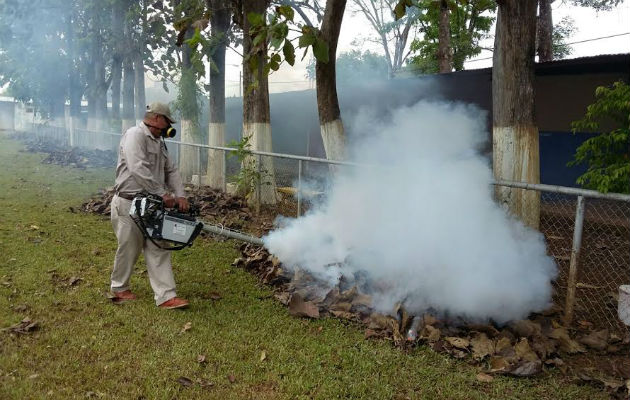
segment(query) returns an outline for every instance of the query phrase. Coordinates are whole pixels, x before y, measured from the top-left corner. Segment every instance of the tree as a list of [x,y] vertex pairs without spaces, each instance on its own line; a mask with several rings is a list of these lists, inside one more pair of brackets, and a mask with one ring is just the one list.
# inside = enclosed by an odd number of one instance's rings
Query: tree
[[610,87],[598,87],[595,92],[596,101],[587,107],[587,112],[583,119],[572,122],[573,133],[590,131],[595,132],[600,131],[605,124],[615,128],[589,139],[579,146],[573,160],[569,165],[588,164],[588,170],[578,178],[577,183],[584,187],[604,192],[630,193],[630,85],[619,80]]
[[539,12],[537,20],[537,53],[539,57],[539,62],[547,62],[553,60],[553,47],[552,42],[553,30],[552,9],[551,5],[554,0],[538,0],[538,4]]
[[[318,110],[319,114],[321,133],[327,158],[339,160],[345,158],[345,135],[341,120],[336,88],[336,70],[335,66],[336,50],[341,24],[347,0],[328,0],[323,16],[321,30],[311,25],[299,25],[298,47],[305,49],[303,59],[310,47],[315,57],[315,68]],[[266,64],[262,70],[265,74],[278,69],[283,60],[292,65],[295,60],[294,47],[288,37],[289,25],[293,24],[294,10],[290,7],[285,5],[276,8],[276,12],[271,16],[269,25],[259,17],[251,18],[255,35],[253,41],[255,48],[263,43],[269,43],[271,51],[265,58]],[[254,71],[260,66],[259,61],[249,58],[250,70]],[[257,87],[257,82],[253,81],[253,87]],[[246,57],[250,57],[252,53],[248,52]],[[306,21],[310,21],[307,16]]]
[[[220,146],[225,146],[225,66],[226,49],[229,43],[230,23],[232,12],[228,0],[206,0],[206,4],[210,14],[211,38],[215,41],[207,56],[210,60],[209,115],[209,145]],[[209,186],[218,189],[222,189],[226,186],[224,180],[225,158],[223,152],[209,149],[207,171]]]
[[[551,4],[556,0],[539,0],[539,14],[537,24],[537,53],[539,57],[539,62],[546,62],[565,57],[571,53],[571,49],[564,41],[576,31],[571,17],[566,17],[557,25],[553,25],[552,9]],[[577,6],[594,8],[596,11],[609,10],[623,2],[623,0],[571,0],[572,4]]]
[[[415,3],[407,3],[420,10],[417,21],[420,31],[424,34],[422,39],[415,39],[411,44],[412,55],[409,60],[409,67],[423,73],[449,72],[453,69],[457,71],[463,70],[465,60],[477,55],[481,52],[480,41],[487,37],[494,21],[493,14],[496,8],[496,4],[493,0],[459,1],[451,0],[438,2],[426,0]],[[446,16],[448,16],[449,26],[445,28]],[[405,4],[405,0],[402,0],[400,4]]]
[[566,42],[577,30],[574,24],[574,20],[570,16],[565,16],[559,23],[554,25],[552,35],[552,47],[553,59],[562,59],[572,54],[572,47]]
[[327,158],[334,160],[342,160],[346,159],[345,150],[345,132],[341,118],[336,86],[336,52],[340,29],[347,0],[328,0],[324,14],[320,34],[321,39],[327,44],[326,57],[316,57],[316,86],[318,110],[321,134]]
[[[205,3],[199,0],[179,0],[174,2],[176,19],[174,25],[175,29],[179,32],[177,45],[180,46],[178,92],[175,108],[180,113],[181,141],[189,143],[203,143],[199,127],[200,105],[200,97],[201,93],[197,83],[199,77],[204,75],[204,67],[201,61],[203,55],[196,51],[196,47],[202,41],[201,32],[207,25],[207,20],[204,20]],[[189,182],[195,172],[199,171],[200,164],[199,149],[191,146],[184,146],[180,149],[179,158],[179,170],[183,180]]]
[[399,0],[352,0],[356,11],[361,12],[366,18],[376,33],[377,37],[376,42],[382,46],[389,66],[389,76],[391,77],[402,68],[409,54],[407,47],[408,38],[412,27],[419,15],[415,7],[410,9],[397,18],[395,9]]
[[[534,109],[534,68],[536,21],[536,0],[499,0],[495,38],[492,77],[493,121],[493,167],[495,179],[520,182],[540,183],[538,130],[535,124]],[[498,202],[532,228],[539,228],[540,196],[538,192],[497,186],[496,194]]]
[[67,22],[73,18],[74,4],[64,9],[64,1],[51,1],[48,7],[42,7],[34,2],[24,2],[16,0],[7,0],[0,3],[0,86],[7,85],[9,94],[23,102],[31,102],[37,112],[46,117],[56,120],[63,125],[64,103],[69,94],[69,75],[73,65],[67,46],[75,35],[69,35]]
[[[240,20],[243,32],[243,48],[245,56],[243,63],[243,83],[245,90],[243,98],[243,138],[249,141],[254,150],[272,152],[272,139],[270,117],[268,79],[268,74],[272,64],[267,58],[268,42],[268,36],[264,29],[267,24],[266,17],[269,0],[242,0],[240,11]],[[259,164],[252,158],[246,160],[244,167],[261,171],[259,182],[260,191],[256,190],[251,200],[256,204],[275,204],[277,200],[273,162],[270,157],[261,157]],[[279,59],[273,58],[274,69],[279,68]]]
[[615,7],[623,2],[625,0],[570,0],[575,5],[585,7],[589,7],[593,8],[598,11],[609,10]]

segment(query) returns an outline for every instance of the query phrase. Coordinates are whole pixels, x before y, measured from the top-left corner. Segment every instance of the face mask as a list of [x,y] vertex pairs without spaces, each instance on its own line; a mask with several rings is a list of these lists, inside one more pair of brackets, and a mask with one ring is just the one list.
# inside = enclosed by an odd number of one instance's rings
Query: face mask
[[174,127],[170,126],[167,127],[162,129],[160,133],[161,136],[165,138],[172,138],[176,136],[176,130]]
[[[172,138],[176,136],[176,129],[170,125],[160,130],[160,136],[164,138]],[[145,125],[153,128],[158,129],[158,128],[153,125],[150,125],[145,122]]]

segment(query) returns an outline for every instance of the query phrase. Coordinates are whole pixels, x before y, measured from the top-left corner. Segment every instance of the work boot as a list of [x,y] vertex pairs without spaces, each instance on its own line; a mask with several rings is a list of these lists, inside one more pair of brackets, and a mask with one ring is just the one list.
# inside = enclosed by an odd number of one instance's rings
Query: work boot
[[159,305],[160,308],[166,309],[170,309],[185,308],[189,306],[189,302],[187,300],[175,297],[174,297]]
[[124,302],[127,301],[136,300],[137,298],[135,294],[134,294],[129,290],[124,290],[126,291],[122,291],[116,292],[112,291],[109,297],[113,302],[118,303]]

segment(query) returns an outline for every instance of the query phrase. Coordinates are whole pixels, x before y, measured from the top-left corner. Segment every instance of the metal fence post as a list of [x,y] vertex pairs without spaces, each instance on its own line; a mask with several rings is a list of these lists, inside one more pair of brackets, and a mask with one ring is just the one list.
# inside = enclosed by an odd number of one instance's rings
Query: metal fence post
[[298,160],[298,178],[297,199],[297,217],[300,217],[301,213],[301,195],[302,197],[301,188],[302,167],[302,160]]
[[201,156],[201,147],[196,147],[197,149],[197,167],[199,180],[198,181],[197,190],[199,191],[202,185],[202,175]]
[[227,151],[223,150],[221,153],[223,158],[222,167],[222,184],[223,192],[227,194],[227,166],[226,168],[227,160]]
[[260,154],[257,154],[257,166],[256,187],[256,213],[260,215],[261,199],[261,182],[262,178],[261,173],[261,166],[262,158]]
[[565,308],[564,322],[565,326],[569,326],[573,319],[575,301],[577,273],[582,237],[583,226],[585,206],[584,205],[584,197],[580,195],[577,200],[576,212],[572,250],[570,260],[569,273],[567,287],[567,294]]

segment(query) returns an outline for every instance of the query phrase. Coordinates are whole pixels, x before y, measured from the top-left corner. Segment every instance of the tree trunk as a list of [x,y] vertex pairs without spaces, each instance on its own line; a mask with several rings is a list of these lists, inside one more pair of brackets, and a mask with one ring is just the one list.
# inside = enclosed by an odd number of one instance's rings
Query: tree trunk
[[111,72],[112,76],[111,91],[112,106],[111,117],[113,125],[119,128],[121,123],[120,105],[121,101],[122,65],[122,49],[121,49],[123,42],[123,25],[125,10],[122,1],[116,1],[113,3],[112,20],[112,33],[114,38],[112,59]]
[[[226,0],[207,0],[208,9],[213,11],[210,16],[211,36],[220,39],[213,51],[209,56],[215,66],[210,68],[209,115],[209,145],[216,146],[225,146],[225,59],[228,40],[227,36],[230,25],[231,12]],[[208,185],[213,188],[223,190],[225,186],[225,153],[217,150],[209,150],[207,167]]]
[[448,73],[452,71],[452,63],[450,39],[450,15],[448,7],[447,0],[441,0],[440,5],[440,14],[438,30],[438,53],[439,73]]
[[69,80],[68,84],[69,90],[69,116],[68,120],[69,142],[70,147],[75,147],[77,139],[75,130],[80,128],[80,120],[81,108],[82,92],[80,84],[80,72],[75,62],[78,59],[77,42],[74,31],[74,20],[76,14],[72,13],[67,16],[66,25],[67,23],[67,45],[70,55],[68,59]]
[[123,95],[122,93],[123,100],[122,123],[122,132],[124,132],[128,129],[136,124],[135,120],[134,101],[135,71],[134,73],[133,61],[128,54],[123,61]]
[[317,101],[321,134],[327,159],[334,160],[345,160],[345,136],[344,127],[340,115],[340,111],[336,88],[336,51],[340,29],[347,0],[329,0],[326,7],[321,28],[322,39],[328,43],[329,48],[327,64],[316,60],[316,81]]
[[[540,183],[539,162],[539,137],[534,115],[534,67],[536,20],[536,0],[504,0],[498,2],[498,12],[496,28],[492,77],[493,115],[493,166],[495,179],[532,183]],[[498,186],[496,192],[499,203],[532,228],[538,228],[540,211],[540,192],[506,188]]]
[[[187,143],[199,143],[197,128],[198,128],[198,116],[196,113],[196,92],[195,88],[196,84],[196,78],[193,70],[191,61],[192,51],[188,44],[184,43],[182,46],[182,56],[181,75],[179,85],[179,102],[181,114],[181,141]],[[190,146],[180,146],[179,157],[179,171],[184,182],[190,182],[193,174],[199,174],[199,148]],[[190,39],[194,33],[190,27],[185,34],[186,40]]]
[[107,92],[108,86],[106,82],[105,69],[105,63],[103,55],[103,45],[102,38],[98,37],[95,41],[94,52],[94,63],[96,91],[95,96],[95,106],[96,130],[102,131],[106,127],[107,113]]
[[[268,77],[264,72],[266,61],[265,56],[267,49],[266,45],[257,53],[251,55],[253,37],[250,33],[250,26],[247,15],[252,12],[265,15],[270,0],[247,0],[242,2],[243,10],[243,42],[244,54],[258,58],[258,66],[257,71],[251,73],[247,59],[243,63],[243,81],[244,87],[243,110],[243,134],[245,138],[249,138],[249,142],[253,150],[272,152],[272,140],[270,120]],[[261,163],[257,163],[257,157],[251,157],[244,163],[244,167],[254,173],[260,170],[260,177],[256,179],[253,195],[250,199],[255,204],[273,204],[277,202],[273,161],[272,157],[260,157]],[[258,83],[257,87],[252,86],[256,80]]]
[[538,46],[537,51],[539,58],[538,62],[546,62],[553,61],[553,55],[552,38],[553,30],[552,11],[551,4],[554,0],[538,0],[539,9],[539,13],[537,21],[537,44]]
[[134,55],[135,88],[135,119],[138,121],[142,120],[146,111],[145,81],[144,70],[143,54],[141,50],[138,50]]
[[118,126],[120,123],[121,114],[120,113],[121,95],[122,73],[122,60],[119,55],[114,55],[112,59],[112,81],[111,88],[112,108],[111,117],[113,121],[114,125]]

